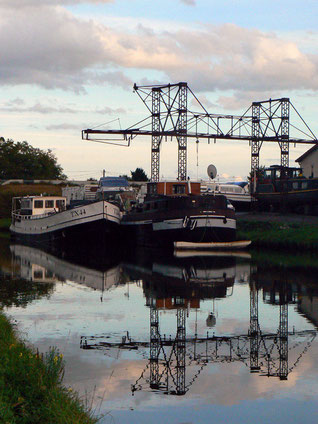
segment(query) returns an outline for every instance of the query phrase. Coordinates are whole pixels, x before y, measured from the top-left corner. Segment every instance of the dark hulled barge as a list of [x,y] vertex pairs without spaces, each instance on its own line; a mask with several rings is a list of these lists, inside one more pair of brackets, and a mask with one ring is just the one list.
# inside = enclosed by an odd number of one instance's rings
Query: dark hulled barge
[[167,246],[172,247],[175,241],[185,241],[194,243],[205,242],[224,242],[236,240],[236,221],[234,208],[223,195],[200,195],[200,183],[187,181],[171,181],[169,182],[152,182],[147,184],[147,193],[142,203],[137,204],[127,213],[123,217],[121,223],[124,235],[128,241],[132,241],[139,245],[160,246]]
[[283,167],[278,165],[274,165],[262,170],[259,174],[254,184],[254,196],[260,203],[260,205],[266,205],[273,208],[284,207],[299,212],[306,212],[318,206],[318,178],[308,178],[302,175],[302,168],[290,167]]

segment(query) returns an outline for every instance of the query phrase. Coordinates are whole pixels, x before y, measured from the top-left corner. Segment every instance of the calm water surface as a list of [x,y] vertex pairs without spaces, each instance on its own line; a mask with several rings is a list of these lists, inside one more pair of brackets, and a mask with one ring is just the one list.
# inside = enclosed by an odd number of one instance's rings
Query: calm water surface
[[318,319],[318,263],[315,257],[264,252],[203,256],[190,255],[178,257],[157,252],[137,252],[119,257],[107,254],[82,255],[66,253],[53,254],[31,247],[10,244],[3,241],[0,246],[0,301],[6,313],[16,321],[22,336],[43,353],[55,345],[64,356],[66,364],[64,383],[78,392],[97,414],[103,414],[102,423],[294,423],[317,423],[318,417],[318,348],[316,335]]

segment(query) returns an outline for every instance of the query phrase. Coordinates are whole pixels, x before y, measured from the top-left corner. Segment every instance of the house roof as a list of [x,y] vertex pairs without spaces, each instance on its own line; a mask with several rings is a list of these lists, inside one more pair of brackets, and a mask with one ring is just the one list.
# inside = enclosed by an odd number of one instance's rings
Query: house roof
[[317,150],[318,150],[318,145],[315,145],[308,150],[295,160],[295,162],[301,163],[299,162],[301,162],[308,156]]

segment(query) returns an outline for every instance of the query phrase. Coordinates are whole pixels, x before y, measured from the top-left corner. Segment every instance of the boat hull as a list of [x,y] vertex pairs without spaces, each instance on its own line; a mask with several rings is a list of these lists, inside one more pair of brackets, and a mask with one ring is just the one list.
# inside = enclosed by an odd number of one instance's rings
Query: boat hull
[[227,218],[224,216],[202,216],[187,216],[183,218],[170,219],[159,221],[153,221],[131,222],[127,224],[123,223],[126,239],[135,241],[139,245],[163,247],[168,246],[172,247],[174,242],[178,241],[197,242],[210,242],[231,241],[235,240],[236,234],[236,220],[233,218]]
[[121,216],[120,210],[117,206],[105,201],[101,201],[92,203],[75,207],[75,208],[47,216],[30,219],[31,217],[14,215],[10,228],[11,234],[13,239],[29,243],[57,244],[61,244],[65,245],[78,243],[87,245],[97,243],[112,243],[118,240],[118,232]]

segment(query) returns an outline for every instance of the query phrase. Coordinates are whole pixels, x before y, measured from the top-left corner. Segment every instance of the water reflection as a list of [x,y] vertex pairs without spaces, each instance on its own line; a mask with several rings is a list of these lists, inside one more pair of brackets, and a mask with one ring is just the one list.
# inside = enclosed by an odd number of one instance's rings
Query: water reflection
[[[54,279],[50,278],[43,280],[41,278],[41,284],[38,284],[39,281],[35,278],[33,279],[25,278],[21,269],[20,264],[16,264],[14,257],[10,255],[10,251],[2,241],[0,248],[0,306],[9,308],[13,306],[25,308],[30,302],[44,298],[48,299],[54,291]],[[28,269],[34,264],[30,263]],[[30,280],[32,284],[29,283]]]
[[[316,336],[316,330],[288,331],[288,304],[298,304],[299,286],[289,285],[285,272],[282,278],[273,280],[271,284],[261,284],[263,274],[258,274],[257,267],[241,266],[240,282],[248,281],[250,288],[250,324],[245,333],[237,335],[218,335],[212,334],[198,335],[196,326],[194,336],[186,337],[186,320],[190,310],[198,310],[202,299],[221,299],[232,295],[235,278],[236,260],[235,255],[222,256],[212,255],[177,258],[162,258],[161,262],[157,260],[143,263],[126,263],[124,267],[131,280],[141,281],[149,313],[149,341],[133,339],[127,332],[118,343],[94,338],[82,337],[80,346],[84,349],[147,349],[149,360],[137,381],[131,385],[132,395],[136,391],[149,389],[171,395],[184,395],[189,389],[208,363],[219,363],[242,362],[249,368],[250,372],[269,377],[277,377],[281,380],[287,380],[288,376],[311,345]],[[259,292],[262,288],[263,294],[263,301],[279,307],[276,332],[262,331],[259,316]],[[175,321],[176,331],[173,335],[161,334],[160,327],[159,311],[174,310],[176,317]],[[290,342],[296,343],[298,354],[294,363],[289,365]],[[214,313],[210,312],[206,320],[207,327],[215,327],[216,321]],[[186,368],[192,364],[192,376],[187,378]],[[299,302],[305,304],[303,293]],[[193,373],[193,364],[196,369]]]
[[[284,389],[292,400],[302,398],[308,384],[317,392],[315,359],[317,352],[316,333],[318,313],[317,303],[318,291],[315,280],[316,270],[315,260],[305,266],[293,256],[293,265],[252,254],[212,254],[203,256],[185,253],[172,256],[160,251],[135,252],[122,255],[79,255],[72,252],[57,252],[43,251],[30,246],[12,245],[1,253],[0,266],[1,270],[0,301],[28,332],[28,339],[43,350],[52,345],[58,345],[66,359],[66,382],[84,394],[91,389],[98,394],[102,412],[115,409],[122,414],[123,409],[152,407],[162,411],[162,401],[177,408],[180,414],[184,409],[179,402],[185,402],[190,416],[192,399],[211,404],[233,405],[244,401],[279,396]],[[121,417],[120,423],[134,421],[127,415],[126,421]],[[202,422],[196,417],[192,414],[193,422]],[[161,397],[157,394],[175,395]]]
[[[12,268],[14,273],[26,280],[36,282],[64,282],[68,280],[87,287],[103,292],[114,286],[122,284],[126,282],[123,278],[122,270],[118,264],[114,264],[108,265],[103,262],[103,270],[91,268],[57,257],[52,254],[30,246],[22,245],[11,245],[10,249],[12,253],[12,258],[13,264]],[[65,252],[61,255],[65,257]]]

